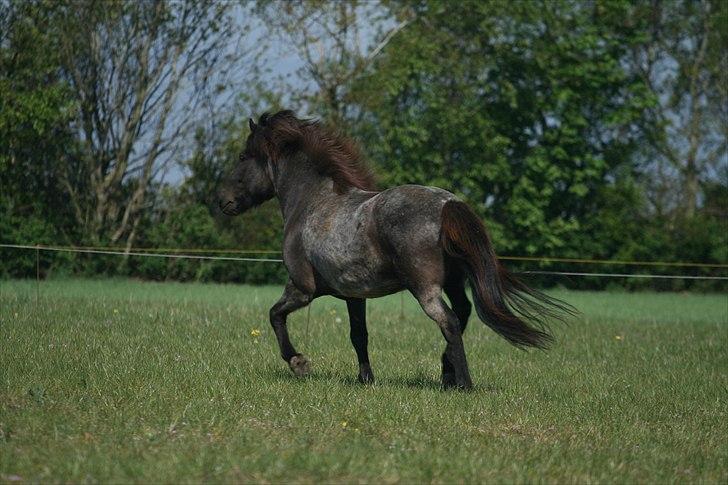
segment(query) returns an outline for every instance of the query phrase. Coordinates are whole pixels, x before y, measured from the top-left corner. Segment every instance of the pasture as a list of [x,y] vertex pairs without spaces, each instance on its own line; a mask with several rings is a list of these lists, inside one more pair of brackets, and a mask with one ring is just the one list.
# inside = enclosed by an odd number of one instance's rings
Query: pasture
[[399,295],[368,302],[371,361],[377,384],[360,386],[343,302],[326,297],[313,302],[308,329],[305,308],[288,318],[292,341],[312,360],[313,374],[296,380],[280,358],[268,320],[268,307],[278,298],[281,288],[102,280],[70,280],[41,282],[39,302],[35,298],[35,281],[0,282],[0,481],[84,482],[88,481],[181,482],[199,481],[328,482],[723,482],[728,481],[728,301],[725,295],[551,292],[576,306],[583,313],[568,326],[555,326],[557,342],[551,351],[518,351],[473,317],[464,339],[475,389],[472,393],[440,391],[440,355],[445,344],[437,328],[407,295],[401,320]]

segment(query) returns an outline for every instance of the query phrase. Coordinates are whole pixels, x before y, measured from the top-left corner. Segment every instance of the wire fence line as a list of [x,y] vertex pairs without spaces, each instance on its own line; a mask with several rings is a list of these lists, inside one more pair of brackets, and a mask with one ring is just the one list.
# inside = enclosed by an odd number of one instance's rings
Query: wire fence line
[[570,272],[538,271],[523,271],[518,274],[549,275],[578,276],[609,277],[645,278],[664,279],[679,279],[702,280],[728,280],[728,277],[712,276],[675,275],[642,274],[609,273]]
[[[271,258],[253,258],[230,256],[213,256],[194,254],[172,254],[166,253],[133,251],[129,252],[99,247],[78,247],[8,244],[0,244],[0,248],[36,250],[36,263],[38,264],[38,251],[65,252],[106,255],[165,258],[172,259],[183,259],[221,261],[257,262],[274,263],[282,263],[283,259]],[[696,280],[728,280],[728,276],[665,275],[659,274],[607,273],[549,271],[528,270],[519,272],[517,274],[532,275],[571,276],[590,277],[629,278],[673,279]],[[675,263],[687,266],[712,267],[724,268],[728,265],[701,263]],[[574,260],[566,258],[557,259],[553,258],[542,258],[538,261],[584,262],[589,260]],[[643,262],[647,264],[657,264],[654,262]],[[515,259],[513,258],[499,258],[503,259]],[[523,261],[523,258],[516,258]]]
[[[222,248],[147,248],[136,247],[132,250],[136,252],[155,253],[190,253],[213,254],[282,254],[281,250],[253,249],[238,249],[232,248],[228,249]],[[122,246],[63,246],[55,245],[52,247],[73,249],[100,250],[124,251],[127,249]],[[39,245],[42,248],[47,246]],[[35,248],[34,244],[32,247]]]
[[129,256],[150,257],[177,259],[211,260],[232,261],[263,262],[271,262],[282,263],[283,259],[261,258],[250,258],[226,256],[211,256],[183,254],[169,254],[131,251],[131,252],[112,250],[92,249],[77,247],[65,247],[43,246],[4,244],[0,244],[0,247],[8,248],[23,249],[58,252],[68,252],[92,254],[99,254]]
[[[615,265],[648,266],[682,267],[719,268],[728,268],[728,264],[695,262],[646,261],[624,260],[611,260],[584,258],[569,258],[534,256],[499,256],[500,260],[544,262]],[[134,248],[133,253],[164,253],[175,254],[179,253],[202,254],[283,254],[280,250],[259,249],[213,248]],[[51,246],[39,245],[22,245],[0,244],[0,247],[33,248],[48,248],[73,250],[104,251],[123,251],[126,255],[126,248],[111,246],[65,246],[55,245]]]
[[728,264],[687,262],[641,261],[619,260],[603,260],[575,258],[541,257],[511,256],[498,257],[503,260],[522,261],[555,262],[587,264],[621,265],[640,266],[654,266],[677,267],[719,268],[728,268]]

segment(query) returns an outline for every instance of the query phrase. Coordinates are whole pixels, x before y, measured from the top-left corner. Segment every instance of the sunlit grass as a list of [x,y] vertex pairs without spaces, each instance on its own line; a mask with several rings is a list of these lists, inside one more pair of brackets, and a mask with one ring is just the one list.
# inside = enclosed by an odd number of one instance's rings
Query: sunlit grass
[[34,282],[0,282],[0,481],[245,481],[490,482],[494,481],[617,482],[728,481],[728,301],[724,295],[555,292],[583,312],[570,325],[556,327],[557,343],[550,352],[523,352],[511,347],[473,318],[464,340],[476,389],[472,394],[439,390],[441,335],[409,296],[404,298],[404,320],[400,319],[400,295],[368,302],[371,358],[378,384],[365,387],[356,383],[357,362],[349,341],[345,304],[329,297],[314,301],[309,325],[303,310],[288,319],[293,342],[313,360],[313,376],[302,380],[293,379],[279,355],[266,315],[281,289],[243,286],[74,280],[42,283],[37,304]]

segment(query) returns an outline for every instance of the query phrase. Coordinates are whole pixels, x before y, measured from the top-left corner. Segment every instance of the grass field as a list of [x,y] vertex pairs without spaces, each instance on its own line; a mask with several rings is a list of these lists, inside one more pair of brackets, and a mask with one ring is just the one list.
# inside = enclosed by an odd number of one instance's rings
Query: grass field
[[281,289],[215,285],[73,280],[41,283],[39,303],[35,301],[35,282],[0,282],[0,481],[83,482],[87,481],[182,482],[199,481],[328,482],[721,482],[728,480],[728,299],[722,295],[555,292],[583,313],[568,326],[556,326],[557,344],[550,352],[523,352],[513,348],[473,318],[464,341],[476,390],[468,393],[439,390],[441,334],[408,296],[404,300],[405,319],[400,321],[400,296],[369,301],[370,352],[377,385],[363,387],[356,382],[356,357],[350,345],[344,304],[330,297],[314,301],[308,331],[305,310],[292,315],[288,323],[294,343],[313,360],[313,376],[296,380],[279,357],[267,318],[268,307],[277,299]]

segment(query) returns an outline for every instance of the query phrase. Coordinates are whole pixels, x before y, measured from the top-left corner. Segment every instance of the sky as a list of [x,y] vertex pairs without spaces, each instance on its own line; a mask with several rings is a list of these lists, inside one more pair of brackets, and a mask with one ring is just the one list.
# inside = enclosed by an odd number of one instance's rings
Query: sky
[[[253,59],[252,53],[245,60],[249,63],[255,62],[260,72],[264,73],[259,79],[263,82],[277,83],[284,78],[288,89],[295,90],[308,90],[315,89],[315,85],[299,74],[305,63],[297,51],[285,39],[285,35],[280,35],[264,24],[262,19],[251,12],[252,4],[244,4],[235,8],[233,15],[234,22],[241,26],[241,30],[250,29],[248,33],[231,43],[230,48],[243,50],[265,46],[265,54]],[[358,30],[362,48],[365,52],[372,47],[376,36],[375,27],[366,21],[373,11],[372,4],[365,4],[363,8],[369,10],[358,12],[357,18],[362,20]],[[215,109],[225,108],[227,103],[238,109],[240,104],[235,102],[235,97],[239,95],[235,90],[245,90],[245,83],[240,81],[249,77],[245,71],[236,76],[233,72],[233,91],[222,93],[217,101],[222,105]],[[186,175],[183,167],[178,163],[171,163],[164,175],[164,182],[174,185],[181,183]],[[188,99],[194,87],[189,83],[181,94],[180,99]],[[301,115],[316,117],[316,113],[302,113],[303,106],[289,106]],[[203,118],[199,121],[207,127],[214,126],[213,120]],[[241,117],[256,117],[262,113],[243,113]],[[246,67],[245,61],[240,68],[243,72]],[[186,153],[180,159],[191,154],[188,148]],[[385,20],[381,25],[386,28],[388,24]],[[322,36],[324,44],[327,36]]]

